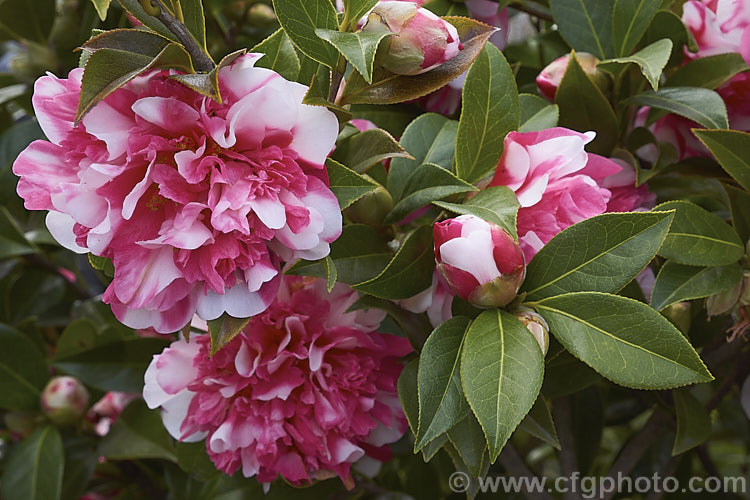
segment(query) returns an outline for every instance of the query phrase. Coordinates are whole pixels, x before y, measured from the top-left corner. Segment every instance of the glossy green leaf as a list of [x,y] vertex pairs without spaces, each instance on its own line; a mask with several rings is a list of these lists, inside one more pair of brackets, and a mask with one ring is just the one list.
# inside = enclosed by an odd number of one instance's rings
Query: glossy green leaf
[[413,76],[397,75],[382,68],[375,68],[372,84],[368,84],[358,73],[353,73],[347,80],[340,102],[344,104],[393,104],[419,98],[444,86],[466,71],[481,51],[495,29],[476,20],[462,17],[445,17],[444,19],[456,27],[463,49],[454,57],[437,67],[425,73]]
[[742,269],[737,263],[724,266],[710,267],[688,266],[669,261],[661,268],[654,284],[651,299],[651,306],[659,311],[676,302],[706,297],[733,287],[742,279]]
[[542,395],[540,394],[528,414],[520,424],[519,429],[526,432],[559,450],[561,449],[560,444],[548,404]]
[[330,182],[330,187],[337,199],[342,210],[349,206],[363,196],[377,188],[378,184],[366,178],[334,160],[329,158],[326,161]]
[[465,418],[469,410],[469,406],[463,394],[460,377],[460,356],[465,334],[471,322],[467,317],[455,317],[442,324],[431,333],[421,351],[418,378],[419,420],[415,444],[415,452],[420,450],[428,443],[451,428]]
[[696,42],[691,32],[682,21],[680,16],[669,10],[658,10],[648,28],[642,40],[644,46],[665,38],[672,40],[674,47],[672,56],[668,64],[669,66],[679,64],[683,59],[683,49],[686,45],[692,52],[698,50]]
[[500,309],[492,309],[484,312],[474,320],[466,335],[461,356],[461,380],[466,398],[483,429],[488,442],[490,458],[493,463],[512,433],[534,404],[542,384],[544,365],[542,354],[536,341],[525,326],[512,315]]
[[91,0],[98,15],[101,21],[103,21],[106,19],[108,10],[111,2],[111,0]]
[[610,154],[617,140],[618,132],[618,124],[616,116],[608,100],[591,80],[581,67],[576,57],[570,57],[567,68],[555,96],[555,103],[559,106],[560,116],[560,125],[569,128],[582,132],[593,130],[597,132],[596,138],[586,148],[593,152],[606,155]]
[[7,259],[11,257],[23,255],[32,254],[37,251],[36,246],[29,242],[21,229],[15,221],[10,212],[6,207],[0,207],[0,259]]
[[687,201],[670,201],[657,206],[653,211],[660,211],[677,210],[670,231],[658,254],[675,262],[688,265],[707,266],[727,265],[736,262],[743,256],[745,251],[743,243],[735,231],[719,217],[696,205]]
[[566,351],[563,350],[561,354],[548,361],[545,371],[546,374],[542,389],[542,392],[545,397],[551,399],[568,395],[573,394],[601,381],[600,375],[587,365],[576,358]]
[[674,399],[677,421],[676,436],[672,451],[672,457],[685,452],[705,442],[711,432],[711,419],[709,414],[705,407],[693,396],[687,388],[672,391]]
[[83,76],[81,92],[75,120],[76,124],[99,102],[113,92],[143,72],[153,68],[167,67],[180,69],[189,73],[194,71],[190,57],[183,47],[174,43],[167,45],[154,57],[116,49],[104,48],[95,51],[89,56]]
[[[376,228],[362,224],[348,224],[343,227],[342,235],[331,244],[330,256],[334,261],[337,272],[337,280],[342,282],[351,284],[360,283],[376,276],[388,265],[392,258],[392,254]],[[326,270],[320,261],[312,262],[300,260],[285,272],[285,274],[314,276],[326,278]]]
[[230,64],[238,57],[246,53],[246,49],[241,49],[226,56],[218,63],[214,69],[207,73],[201,73],[193,74],[191,73],[174,75],[170,77],[195,91],[220,103],[222,102],[219,89],[218,76],[219,71]]
[[98,452],[101,456],[114,460],[127,460],[151,458],[165,459],[173,462],[177,461],[172,440],[164,426],[160,414],[160,410],[149,410],[144,402],[139,399],[129,404],[118,418],[108,433],[101,441],[98,448]]
[[726,192],[730,208],[732,220],[732,225],[740,237],[740,240],[747,242],[750,238],[750,193],[729,185],[724,185],[724,191]]
[[373,65],[378,48],[383,39],[392,35],[388,32],[381,32],[359,31],[355,33],[347,32],[341,32],[329,29],[316,29],[315,32],[317,36],[333,45],[359,73],[369,85],[372,83],[373,71]]
[[337,281],[337,270],[336,265],[330,255],[329,255],[322,259],[321,259],[325,271],[326,283],[326,287],[329,294],[332,291]]
[[342,1],[344,8],[345,18],[349,21],[345,23],[343,21],[341,25],[348,24],[343,28],[352,29],[356,29],[356,26],[359,20],[375,6],[378,2],[378,0],[344,0]]
[[730,174],[746,191],[750,192],[750,133],[732,130],[701,130],[697,129],[693,132],[713,154],[726,172]]
[[93,52],[103,49],[115,49],[121,51],[130,52],[154,58],[172,41],[158,34],[140,29],[116,29],[105,31],[95,36],[86,41],[80,48],[85,52]]
[[62,439],[58,431],[54,426],[46,425],[36,430],[22,441],[10,456],[0,481],[0,494],[4,500],[56,500],[60,498],[62,490],[63,474],[65,462]]
[[224,312],[219,318],[207,322],[208,324],[208,330],[211,337],[211,344],[210,355],[212,356],[238,335],[249,322],[251,318],[235,318]]
[[253,53],[264,53],[264,57],[260,59],[255,63],[254,67],[268,68],[278,73],[286,79],[292,81],[296,81],[300,71],[300,61],[292,43],[283,29],[279,29],[250,50]]
[[668,212],[650,213],[608,213],[587,219],[570,227],[558,234],[537,253],[528,265],[526,279],[521,289],[527,293],[527,300],[535,300],[565,293],[582,291],[617,292],[641,272],[656,254],[665,239],[674,215]]
[[694,121],[708,128],[724,129],[728,128],[728,123],[726,107],[721,97],[715,92],[709,89],[694,87],[664,87],[657,91],[647,91],[622,101],[626,103],[651,107],[677,114]]
[[356,290],[384,299],[404,299],[409,298],[426,289],[431,285],[434,266],[434,260],[432,230],[432,226],[421,226],[409,235],[389,264],[379,275],[372,279],[353,286]]
[[612,29],[613,11],[614,5],[613,1],[591,0],[550,0],[549,4],[561,35],[572,48],[578,51],[588,52],[603,60],[615,55]]
[[398,380],[397,385],[398,396],[400,401],[412,433],[416,434],[419,408],[417,385],[419,359],[414,359],[407,363],[404,367]]
[[373,129],[357,133],[339,142],[336,146],[334,156],[357,173],[363,173],[376,164],[388,158],[403,158],[412,159],[411,155],[386,131],[381,129]]
[[167,344],[166,340],[154,338],[136,338],[131,340],[120,340],[102,345],[98,345],[90,349],[55,357],[53,363],[56,368],[79,379],[90,386],[106,391],[134,392],[139,394],[143,387],[143,377],[146,369],[153,355],[162,351]]
[[399,200],[402,196],[406,181],[416,168],[425,163],[431,163],[450,169],[454,156],[458,126],[458,122],[434,113],[427,113],[421,115],[407,126],[400,141],[401,146],[410,153],[413,159],[401,158],[394,158],[391,162],[388,178],[388,189],[395,200]]
[[668,39],[662,39],[652,44],[629,56],[605,60],[598,64],[598,67],[616,75],[622,65],[632,64],[637,64],[653,89],[656,90],[659,88],[659,82],[662,72],[668,61],[671,55],[673,46],[672,41]]
[[381,128],[387,131],[393,136],[403,138],[404,132],[407,126],[418,116],[420,116],[419,108],[412,106],[388,105],[373,105],[358,104],[349,107],[355,118],[369,120]]
[[630,55],[647,30],[659,7],[659,2],[652,0],[615,0],[614,4],[612,25],[614,56],[621,57]]
[[30,410],[38,408],[41,391],[49,377],[49,373],[46,364],[42,355],[33,343],[22,333],[0,323],[0,343],[3,347],[0,351],[0,408],[11,410]]
[[193,36],[203,51],[207,53],[206,36],[206,23],[203,5],[203,0],[180,0],[179,4],[181,8],[185,26]]
[[500,50],[492,44],[487,44],[469,69],[462,93],[462,110],[457,135],[455,171],[459,178],[474,183],[496,167],[502,152],[504,139],[508,132],[518,129],[520,121],[520,111],[518,95],[514,74]]
[[488,445],[482,428],[476,417],[469,409],[467,404],[465,416],[448,431],[447,435],[450,442],[453,446],[472,477],[478,477],[482,475],[482,471],[485,465],[489,466],[488,451]]
[[311,58],[332,69],[336,66],[338,58],[338,52],[332,45],[317,36],[315,30],[319,28],[334,30],[338,29],[338,23],[335,8],[329,0],[273,0],[273,7],[281,26],[298,49]]
[[665,318],[643,303],[619,296],[594,292],[579,292],[549,297],[531,304],[547,321],[551,332],[567,350],[613,382],[628,387],[640,389],[667,389],[695,383],[708,382],[713,379],[698,355],[682,334]]
[[0,31],[6,31],[16,40],[26,40],[39,43],[46,44],[55,19],[56,5],[56,0],[5,0],[0,3]]
[[461,214],[471,214],[498,225],[503,228],[517,240],[516,225],[517,212],[520,206],[514,192],[505,186],[493,186],[481,190],[462,204],[434,201],[433,204],[454,213]]
[[544,129],[556,127],[559,119],[559,106],[552,104],[538,96],[530,94],[519,94],[520,112],[520,125],[518,129],[519,132],[526,132],[539,131]]
[[434,201],[451,195],[473,191],[477,191],[476,187],[469,183],[462,180],[449,171],[437,165],[426,163],[417,168],[409,177],[404,185],[403,197],[394,207],[384,220],[385,224],[391,224],[399,221],[414,211]]
[[156,18],[147,14],[141,5],[139,0],[117,0],[125,10],[131,14],[140,22],[145,26],[151,29],[157,33],[176,42],[178,41],[177,37],[160,21]]
[[665,86],[672,87],[700,87],[714,89],[726,82],[739,73],[750,69],[739,53],[726,53],[711,56],[703,57],[689,61],[674,72],[666,81]]

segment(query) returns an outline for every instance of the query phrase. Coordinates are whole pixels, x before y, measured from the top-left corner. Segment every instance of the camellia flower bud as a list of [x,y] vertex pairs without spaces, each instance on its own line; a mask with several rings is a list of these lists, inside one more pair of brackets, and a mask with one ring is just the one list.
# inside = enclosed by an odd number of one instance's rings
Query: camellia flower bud
[[509,304],[516,296],[519,288],[525,277],[525,258],[518,244],[503,228],[472,215],[464,215],[434,224],[434,247],[438,270],[449,286],[456,294],[475,305],[482,307],[499,307]]
[[417,75],[428,71],[456,56],[462,48],[456,28],[449,23],[441,19],[427,9],[419,7],[416,3],[410,2],[387,1],[379,3],[370,13],[362,31],[389,32],[395,34],[382,42],[379,54],[381,64],[391,72],[404,75]]
[[88,406],[89,398],[88,392],[81,382],[74,377],[66,376],[59,376],[51,379],[44,389],[41,396],[41,402],[42,410],[52,422],[58,425],[70,425],[76,422],[85,412]]
[[516,318],[523,323],[536,339],[542,351],[543,355],[546,355],[549,345],[549,327],[545,319],[535,311],[533,309],[525,307],[519,307],[515,312]]
[[[542,95],[551,101],[554,100],[557,90],[561,82],[569,62],[570,55],[566,54],[552,62],[542,70],[535,80],[539,91]],[[584,71],[600,89],[604,90],[608,87],[607,77],[596,68],[600,60],[593,55],[583,52],[577,52],[576,57],[581,67]]]

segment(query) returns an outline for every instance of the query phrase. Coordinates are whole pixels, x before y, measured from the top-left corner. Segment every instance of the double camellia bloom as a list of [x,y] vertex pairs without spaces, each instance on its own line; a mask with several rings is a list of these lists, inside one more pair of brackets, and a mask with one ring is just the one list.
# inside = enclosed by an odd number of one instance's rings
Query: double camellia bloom
[[462,48],[456,28],[426,9],[413,2],[382,1],[369,13],[367,22],[361,30],[373,32],[387,32],[395,34],[382,43],[379,55],[381,64],[391,72],[404,75],[417,75],[431,70],[456,56]]
[[376,332],[386,313],[374,310],[346,312],[359,296],[344,284],[337,284],[329,295],[324,280],[284,276],[277,300],[263,313],[251,319],[242,332],[216,354],[209,358],[209,335],[193,335],[189,342],[180,339],[155,358],[146,371],[144,397],[150,408],[161,407],[164,424],[174,438],[186,441],[206,440],[209,455],[219,470],[231,475],[240,467],[245,477],[256,476],[260,482],[271,482],[279,475],[292,484],[302,484],[336,474],[349,486],[353,485],[350,469],[355,462],[365,471],[390,457],[388,444],[400,439],[407,426],[396,392],[396,384],[402,368],[399,358],[411,352],[411,346],[406,338]]
[[732,52],[739,52],[750,65],[750,0],[690,0],[684,4],[682,20],[692,33],[700,50],[694,53],[686,51],[686,55],[691,59]]
[[271,70],[253,67],[260,54],[246,54],[218,72],[222,105],[170,79],[171,71],[153,71],[129,82],[92,108],[76,128],[73,124],[79,97],[83,70],[74,69],[66,80],[47,75],[36,82],[33,103],[39,122],[49,141],[34,141],[16,160],[13,171],[21,177],[17,188],[28,210],[50,210],[46,221],[53,236],[67,248],[112,259],[116,275],[104,295],[119,320],[132,328],[153,328],[160,332],[174,332],[186,324],[195,313],[209,321],[226,312],[235,317],[248,317],[264,311],[278,293],[280,261],[298,258],[317,259],[328,255],[329,245],[341,232],[342,220],[338,202],[329,188],[324,163],[338,136],[338,120],[328,109],[301,104],[307,87],[286,80]]

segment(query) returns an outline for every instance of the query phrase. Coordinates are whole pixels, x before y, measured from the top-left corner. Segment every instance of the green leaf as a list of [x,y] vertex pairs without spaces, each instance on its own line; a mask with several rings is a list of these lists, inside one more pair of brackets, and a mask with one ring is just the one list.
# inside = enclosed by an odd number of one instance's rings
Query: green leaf
[[431,286],[434,267],[433,243],[431,226],[421,226],[409,235],[389,264],[378,276],[367,281],[351,286],[357,290],[383,299],[405,299],[413,296]]
[[336,11],[330,0],[273,0],[273,7],[281,26],[298,49],[312,59],[332,69],[336,66],[338,58],[338,52],[333,46],[316,35],[316,28],[336,30],[338,26]]
[[403,158],[412,159],[411,155],[387,132],[381,129],[373,129],[357,133],[339,142],[334,153],[336,159],[340,159],[341,163],[351,166],[351,170],[361,174],[374,165],[388,158]]
[[98,50],[105,49],[115,49],[121,51],[130,52],[154,58],[172,41],[158,34],[140,29],[115,29],[106,31],[95,36],[86,41],[81,47],[82,51],[92,53]]
[[493,463],[512,433],[534,404],[542,384],[544,365],[542,354],[536,341],[525,326],[512,315],[503,310],[491,309],[484,312],[474,320],[466,335],[461,356],[461,379],[466,398],[483,429],[489,446],[490,459]]
[[[351,284],[363,282],[376,276],[391,262],[392,254],[379,233],[374,227],[362,224],[348,224],[343,227],[342,235],[331,244],[330,256],[333,260],[336,268],[338,281]],[[326,273],[325,269],[320,261],[310,262],[301,259],[290,268],[286,270],[284,274],[311,276],[326,278]]]
[[105,21],[107,14],[111,1],[112,0],[91,0],[98,15],[101,21]]
[[652,212],[648,213],[608,213],[587,219],[560,232],[536,254],[527,267],[527,275],[521,291],[527,292],[527,300],[536,300],[564,293],[583,291],[617,292],[642,271],[655,255],[665,239],[674,215],[669,212]]
[[384,220],[385,224],[390,224],[400,221],[415,210],[432,202],[451,195],[473,191],[477,191],[476,187],[462,180],[447,170],[435,164],[425,163],[417,168],[407,179],[401,198]]
[[316,29],[315,34],[320,38],[328,42],[336,48],[346,59],[355,68],[368,84],[372,84],[373,70],[373,66],[378,47],[384,38],[392,34],[388,32],[379,32],[359,31],[355,33],[347,32],[341,32],[329,29]]
[[393,104],[422,97],[444,86],[466,71],[481,51],[494,30],[494,28],[475,20],[462,17],[446,17],[442,19],[456,26],[463,49],[454,57],[428,72],[413,76],[397,75],[379,67],[375,69],[372,84],[368,84],[358,73],[352,73],[347,80],[340,100],[341,104]]
[[415,452],[420,450],[428,443],[451,428],[466,417],[469,407],[462,390],[460,376],[460,356],[465,334],[471,322],[467,317],[455,317],[442,324],[431,333],[424,345],[420,357],[418,380],[419,413],[418,432],[416,433]]
[[652,0],[615,0],[614,5],[612,26],[614,51],[615,56],[620,57],[629,56],[645,33],[659,8],[659,2]]
[[680,16],[669,10],[661,10],[657,11],[642,40],[642,45],[647,45],[664,38],[669,38],[673,43],[674,47],[671,59],[668,64],[670,66],[679,64],[684,58],[683,47],[688,46],[689,50],[693,51],[697,51],[698,47],[694,38],[691,32],[681,20]]
[[[477,477],[481,476],[487,454],[488,447],[482,428],[474,414],[470,412],[467,404],[465,416],[448,431],[447,435],[449,440],[459,455],[472,477]],[[463,393],[461,397],[463,400]]]
[[87,491],[87,487],[97,465],[99,457],[96,453],[95,446],[97,439],[91,436],[67,436],[63,441],[64,455],[64,468],[61,494],[60,498],[63,500],[77,500]]
[[587,146],[591,151],[600,154],[609,155],[617,141],[618,133],[618,122],[612,107],[607,99],[584,71],[574,55],[569,59],[567,68],[555,96],[555,103],[559,106],[561,126],[584,132],[592,130],[597,132],[596,138]]
[[698,355],[682,334],[664,317],[643,303],[619,296],[595,292],[580,292],[549,297],[531,304],[547,321],[553,334],[567,350],[613,382],[628,387],[640,389],[665,389],[696,383],[707,382],[713,379]]
[[224,313],[219,318],[207,322],[209,333],[211,337],[211,344],[210,355],[212,356],[238,335],[249,322],[251,318],[236,318]]
[[638,65],[651,86],[656,91],[659,87],[659,82],[662,72],[668,61],[671,55],[673,46],[672,41],[668,39],[662,39],[629,56],[624,56],[619,58],[609,59],[601,62],[596,66],[616,75],[622,66],[633,63]]
[[164,67],[171,67],[194,73],[189,55],[182,46],[175,43],[167,44],[155,57],[116,49],[104,48],[95,51],[88,58],[84,72],[80,97],[75,119],[76,126],[93,106],[143,72],[153,68]]
[[750,192],[750,134],[744,132],[732,130],[702,130],[696,129],[692,132],[706,145],[727,173],[731,175],[746,191]]
[[46,44],[55,19],[56,5],[56,0],[5,0],[0,3],[0,32],[6,31],[15,39],[20,41],[25,40]]
[[178,42],[177,37],[160,21],[156,18],[146,13],[140,3],[140,0],[118,0],[121,6],[145,26],[151,29],[157,33],[173,41]]
[[206,24],[202,0],[180,0],[179,4],[181,8],[185,25],[193,36],[202,50],[208,54],[206,42]]
[[733,287],[742,279],[742,270],[739,264],[731,264],[726,266],[708,267],[688,266],[669,261],[659,270],[653,289],[651,299],[651,306],[659,311],[676,302],[707,297]]
[[41,391],[49,377],[49,373],[46,364],[42,355],[33,343],[23,334],[5,325],[0,323],[0,367],[0,408],[11,410],[27,410],[38,409]]
[[517,240],[516,221],[519,204],[514,192],[505,186],[493,186],[481,190],[462,204],[434,201],[432,204],[458,214],[471,214],[498,225],[503,228]]
[[359,20],[377,4],[379,0],[343,0],[345,18],[349,23],[342,23],[343,29],[356,29]]
[[519,429],[526,432],[559,450],[561,448],[549,407],[544,397],[540,394],[528,414],[520,424]]
[[397,388],[398,396],[411,431],[415,434],[417,429],[419,408],[417,386],[419,359],[412,359],[403,369],[397,383]]
[[743,256],[745,251],[743,243],[735,231],[719,217],[692,203],[685,201],[670,201],[657,206],[652,210],[661,211],[676,210],[675,216],[670,231],[658,253],[661,256],[682,264],[702,266],[713,266],[730,264],[738,261]]
[[21,229],[15,221],[8,209],[4,206],[0,208],[0,259],[7,259],[11,257],[36,253],[37,249],[33,244],[29,242]]
[[418,117],[407,126],[400,141],[401,146],[410,153],[413,159],[401,158],[394,158],[391,162],[388,178],[388,190],[396,201],[401,199],[406,181],[416,168],[425,163],[432,163],[450,169],[455,151],[458,122],[434,113],[426,113]]
[[670,87],[698,87],[714,89],[726,82],[736,75],[750,69],[739,53],[726,53],[695,59],[678,68],[666,81],[665,86]]
[[174,446],[171,438],[165,428],[158,410],[149,410],[144,402],[139,399],[129,404],[118,418],[108,433],[101,441],[98,448],[99,455],[112,460],[127,460],[155,458],[177,462]]
[[538,96],[530,94],[519,94],[520,110],[520,123],[519,132],[526,132],[539,131],[544,129],[556,127],[559,119],[559,106],[550,103]]
[[594,0],[550,0],[549,4],[561,35],[572,48],[578,51],[588,52],[603,60],[615,55],[612,28],[614,2],[610,1]]
[[224,67],[230,64],[238,57],[246,53],[246,49],[241,49],[226,56],[218,63],[214,69],[207,73],[200,73],[196,74],[192,73],[172,75],[170,77],[195,91],[220,103],[222,102],[219,89],[218,76],[218,72]]
[[711,419],[709,414],[705,407],[693,396],[687,388],[672,391],[674,399],[677,421],[677,426],[675,440],[672,451],[672,456],[676,456],[704,443],[711,433]]
[[544,396],[551,399],[564,396],[570,395],[580,391],[602,380],[598,373],[566,351],[563,350],[560,354],[549,361],[545,369],[546,374],[542,389]]
[[723,184],[729,202],[733,226],[740,237],[741,241],[747,242],[750,238],[750,193],[729,185]]
[[656,91],[647,91],[624,100],[624,103],[651,107],[677,114],[696,122],[708,128],[723,129],[729,128],[725,103],[718,93],[708,89],[695,87],[666,87]]
[[115,391],[137,393],[141,392],[143,387],[143,376],[153,354],[161,352],[167,344],[165,340],[154,338],[136,338],[131,340],[121,340],[95,346],[90,349],[57,356],[53,359],[53,363],[56,368],[79,379],[90,386],[106,391]]
[[491,44],[487,44],[469,69],[462,93],[462,110],[457,135],[455,171],[459,178],[474,183],[496,167],[502,152],[504,139],[507,133],[518,128],[520,121],[520,111],[518,95],[514,74],[500,50]]
[[329,255],[322,259],[322,263],[325,270],[327,286],[328,293],[330,293],[334,287],[336,283],[337,279],[337,270],[335,262],[332,259],[330,255]]
[[197,479],[204,481],[208,481],[221,475],[221,472],[217,470],[211,461],[207,453],[205,441],[193,442],[195,443],[181,442],[177,442],[175,447],[178,464],[182,470],[189,473]]
[[330,158],[326,160],[330,182],[330,188],[338,200],[341,210],[346,208],[366,194],[376,189],[379,185],[372,181]]
[[65,462],[62,440],[57,429],[49,424],[36,430],[22,441],[10,456],[0,482],[0,493],[4,500],[56,500],[60,498],[62,490],[63,474]]
[[283,29],[279,29],[250,50],[253,53],[262,53],[266,55],[255,63],[255,67],[258,67],[270,69],[278,73],[287,80],[296,81],[300,72],[300,61],[298,56],[291,41]]

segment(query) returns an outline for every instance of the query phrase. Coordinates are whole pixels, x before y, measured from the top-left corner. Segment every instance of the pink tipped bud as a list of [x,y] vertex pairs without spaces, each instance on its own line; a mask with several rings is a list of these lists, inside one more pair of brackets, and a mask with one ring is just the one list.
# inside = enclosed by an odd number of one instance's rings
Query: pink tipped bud
[[[536,82],[539,92],[550,101],[554,101],[555,95],[567,68],[569,61],[570,55],[568,54],[555,60],[545,67],[537,77]],[[600,89],[606,90],[608,82],[605,75],[600,72],[596,67],[600,60],[591,54],[583,52],[578,52],[576,57],[581,67]]]
[[52,378],[44,389],[41,396],[41,402],[42,410],[52,422],[58,425],[72,425],[84,414],[88,406],[89,396],[88,392],[81,382],[75,378],[67,376],[60,376]]
[[525,277],[525,263],[524,256],[517,242],[503,228],[472,215],[464,215],[434,224],[434,239],[437,268],[451,289],[459,296],[479,307],[499,307],[509,304],[516,296],[519,288]]
[[370,13],[362,30],[374,32],[389,32],[395,34],[382,42],[378,61],[391,72],[404,75],[416,75],[426,72],[455,57],[462,48],[456,28],[438,17],[430,11],[412,2],[385,1],[378,4]]
[[535,311],[533,309],[525,307],[519,307],[515,312],[516,318],[523,323],[536,339],[542,351],[543,355],[546,355],[549,345],[549,327],[545,319]]

